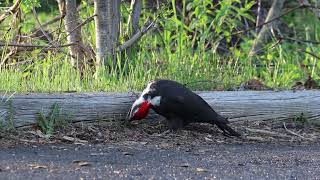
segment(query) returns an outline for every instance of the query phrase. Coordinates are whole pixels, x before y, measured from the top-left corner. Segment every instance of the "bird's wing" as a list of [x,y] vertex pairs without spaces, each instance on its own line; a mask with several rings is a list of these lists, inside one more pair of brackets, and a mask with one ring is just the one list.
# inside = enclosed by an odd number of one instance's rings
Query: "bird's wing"
[[198,101],[194,101],[192,97],[189,96],[187,97],[182,94],[183,95],[174,95],[174,94],[164,98],[161,102],[164,108],[166,108],[162,110],[168,113],[166,114],[170,114],[170,115],[182,118],[187,121],[197,121],[197,120],[199,117],[199,115],[202,111],[201,107],[200,109],[199,107],[199,103]]

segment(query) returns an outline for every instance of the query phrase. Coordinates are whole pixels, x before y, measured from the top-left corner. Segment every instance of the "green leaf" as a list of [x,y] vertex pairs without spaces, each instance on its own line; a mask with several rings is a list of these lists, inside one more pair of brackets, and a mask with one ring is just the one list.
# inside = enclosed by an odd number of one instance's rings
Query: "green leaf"
[[22,10],[26,13],[30,12],[33,8],[37,7],[41,7],[40,0],[22,0],[21,6]]

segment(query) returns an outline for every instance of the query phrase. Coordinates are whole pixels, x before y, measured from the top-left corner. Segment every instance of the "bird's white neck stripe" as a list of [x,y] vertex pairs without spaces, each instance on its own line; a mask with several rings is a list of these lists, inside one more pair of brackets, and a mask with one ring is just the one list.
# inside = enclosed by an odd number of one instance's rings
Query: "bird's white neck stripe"
[[161,96],[157,96],[153,97],[150,101],[150,103],[154,106],[160,106],[161,98]]

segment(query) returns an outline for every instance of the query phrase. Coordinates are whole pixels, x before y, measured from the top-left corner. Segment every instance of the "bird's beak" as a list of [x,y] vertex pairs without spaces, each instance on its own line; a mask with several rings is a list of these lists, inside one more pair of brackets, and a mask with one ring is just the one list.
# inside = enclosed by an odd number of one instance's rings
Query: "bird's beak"
[[126,120],[130,122],[131,121],[133,121],[133,116],[132,109],[133,109],[131,106],[131,108],[127,115]]
[[135,114],[139,109],[145,100],[141,97],[139,97],[133,104],[131,107],[131,108],[127,115],[126,120],[130,122],[131,121],[135,120],[134,118]]

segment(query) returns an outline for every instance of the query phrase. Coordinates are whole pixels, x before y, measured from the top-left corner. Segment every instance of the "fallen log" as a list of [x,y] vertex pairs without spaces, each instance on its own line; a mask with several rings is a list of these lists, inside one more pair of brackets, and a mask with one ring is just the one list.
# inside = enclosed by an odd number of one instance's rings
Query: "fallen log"
[[[67,120],[71,122],[106,120],[123,120],[125,117],[135,97],[127,93],[87,93],[37,94],[4,95],[0,95],[0,123],[10,123],[17,127],[27,126],[36,124],[39,118],[39,114],[47,116],[51,113],[53,105],[58,105],[61,114]],[[226,92],[196,92],[202,97],[218,112],[225,116],[230,117],[230,121],[245,121],[266,120],[277,119],[281,120],[290,118],[301,117],[316,121],[320,121],[320,91],[301,91],[297,92],[287,91],[276,92],[268,91],[228,91]],[[149,116],[149,119],[157,118],[158,116],[153,113]]]

